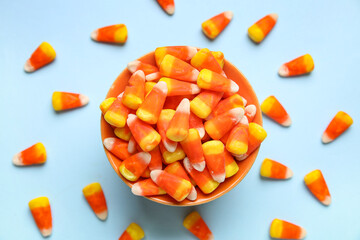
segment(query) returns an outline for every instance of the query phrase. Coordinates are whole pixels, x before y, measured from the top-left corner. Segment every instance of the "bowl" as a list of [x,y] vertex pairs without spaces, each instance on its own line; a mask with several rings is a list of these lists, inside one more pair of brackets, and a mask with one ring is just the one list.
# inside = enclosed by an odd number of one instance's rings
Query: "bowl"
[[[233,176],[227,179],[222,183],[219,186],[216,190],[209,194],[204,194],[197,188],[198,195],[197,200],[193,201],[185,200],[179,203],[167,195],[148,197],[148,199],[161,204],[175,206],[193,206],[203,204],[215,200],[231,190],[246,176],[253,164],[258,154],[259,148],[258,148],[246,159],[242,161],[237,161],[240,170]],[[232,64],[225,59],[225,63],[223,69],[227,76],[238,84],[240,88],[238,93],[248,100],[248,104],[254,104],[257,109],[257,113],[253,121],[261,125],[262,125],[262,117],[258,100],[256,94],[248,81],[240,71]],[[123,92],[131,75],[131,73],[125,68],[120,74],[114,82],[107,93],[106,98],[119,96],[118,95]],[[105,148],[104,149],[107,157],[113,169],[124,182],[131,188],[134,183],[131,182],[126,179],[119,173],[118,168],[122,161],[116,157]],[[101,120],[101,133],[102,141],[106,138],[111,137],[115,137],[112,127],[106,122],[102,115]],[[137,59],[143,62],[155,65],[154,52],[151,52]],[[128,194],[132,194],[130,190]]]

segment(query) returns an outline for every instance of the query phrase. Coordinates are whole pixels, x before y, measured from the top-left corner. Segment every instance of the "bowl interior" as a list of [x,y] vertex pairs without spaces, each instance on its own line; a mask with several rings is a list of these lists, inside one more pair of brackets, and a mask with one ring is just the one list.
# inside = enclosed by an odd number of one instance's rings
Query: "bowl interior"
[[[259,149],[257,149],[246,159],[237,163],[239,167],[239,171],[233,176],[225,180],[225,182],[221,183],[215,191],[209,194],[203,194],[197,187],[198,196],[196,201],[190,201],[186,199],[179,203],[167,195],[150,197],[146,197],[149,199],[156,202],[167,205],[184,206],[192,206],[202,204],[216,199],[233,189],[245,176],[248,172],[256,159]],[[248,104],[254,104],[257,109],[257,113],[253,121],[261,125],[262,125],[262,117],[258,100],[255,93],[250,84],[240,71],[233,65],[229,62],[225,60],[224,68],[223,69],[227,76],[238,84],[240,88],[239,94],[248,100]],[[118,96],[125,88],[131,75],[131,74],[126,68],[117,78],[111,86],[106,98]],[[114,170],[125,183],[130,187],[134,184],[125,178],[119,173],[118,168],[122,161],[112,154],[105,148],[104,149],[109,161]],[[101,116],[101,134],[102,140],[109,137],[115,137],[112,127]],[[155,65],[154,52],[150,52],[139,59],[140,61]]]

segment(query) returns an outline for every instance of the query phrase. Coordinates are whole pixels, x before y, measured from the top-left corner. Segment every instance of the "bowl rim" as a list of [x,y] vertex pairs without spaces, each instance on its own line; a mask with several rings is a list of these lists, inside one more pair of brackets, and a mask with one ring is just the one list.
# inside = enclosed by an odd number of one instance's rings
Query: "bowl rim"
[[[157,196],[143,197],[157,203],[170,206],[185,207],[195,206],[204,204],[215,200],[219,198],[233,189],[241,182],[248,173],[254,164],[261,146],[261,144],[257,149],[252,152],[246,159],[251,158],[252,160],[249,165],[245,168],[240,176],[230,185],[225,189],[214,196],[211,192],[208,198],[204,199],[198,202],[197,200],[191,201],[186,204],[182,202],[171,202],[162,199],[158,199]],[[256,123],[262,126],[263,125],[262,116],[260,109],[260,105],[256,93],[247,79],[237,67],[230,62],[224,58],[224,66],[226,65],[231,68],[235,69],[238,73],[243,79],[242,84],[246,85],[249,90],[254,93],[254,98],[252,103],[257,107],[257,111],[256,115],[257,119]],[[117,158],[106,149],[103,144],[104,150],[109,163],[113,169],[126,185],[131,188],[134,183],[130,182],[122,176],[119,172],[117,168],[111,158]],[[125,68],[118,76],[112,84],[106,95],[106,98],[113,97],[110,93],[114,87],[116,82],[125,74],[129,74],[128,68]],[[110,137],[105,135],[105,129],[106,124],[109,125],[104,119],[101,113],[100,120],[100,127],[102,143],[105,138]],[[137,61],[147,57],[149,55],[153,55],[155,51],[152,51],[138,58]],[[238,165],[240,163],[235,160]],[[225,74],[227,72],[224,70]]]

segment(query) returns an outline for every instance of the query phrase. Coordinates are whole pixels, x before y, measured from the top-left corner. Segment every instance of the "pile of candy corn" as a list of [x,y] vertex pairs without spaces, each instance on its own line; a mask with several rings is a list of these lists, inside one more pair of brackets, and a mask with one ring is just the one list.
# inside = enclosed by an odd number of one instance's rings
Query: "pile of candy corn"
[[158,47],[154,53],[156,66],[136,60],[128,64],[128,69],[132,74],[125,89],[119,96],[106,99],[99,105],[105,119],[114,129],[114,137],[104,139],[104,146],[122,162],[118,169],[121,175],[129,181],[133,182],[132,191],[135,195],[146,196],[153,196],[167,194],[180,203],[185,199],[192,201],[197,199],[197,186],[205,195],[213,192],[225,179],[234,175],[240,169],[234,159],[240,161],[246,159],[261,143],[266,137],[266,131],[258,124],[253,122],[257,109],[238,93],[239,87],[234,81],[228,78],[223,70],[224,56],[221,52],[212,52],[205,48],[199,50],[193,47],[184,46]]

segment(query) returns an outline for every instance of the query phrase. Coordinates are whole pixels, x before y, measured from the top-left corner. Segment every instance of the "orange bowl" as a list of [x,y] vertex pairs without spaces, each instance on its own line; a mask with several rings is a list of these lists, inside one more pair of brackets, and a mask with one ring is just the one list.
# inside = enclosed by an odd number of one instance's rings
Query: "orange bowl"
[[[239,167],[239,171],[233,176],[227,179],[222,183],[219,186],[216,190],[209,194],[204,194],[197,188],[198,196],[195,201],[190,201],[186,199],[179,203],[167,195],[148,197],[147,198],[155,202],[167,205],[178,206],[193,206],[206,203],[215,200],[231,190],[243,179],[253,165],[258,154],[259,148],[246,159],[237,163]],[[241,72],[236,67],[226,60],[223,69],[227,76],[238,84],[240,88],[239,94],[248,100],[248,104],[254,104],[257,109],[257,113],[253,121],[261,125],[262,125],[262,117],[258,100],[256,95],[250,84]],[[125,88],[131,75],[131,74],[126,68],[115,80],[107,94],[106,98],[118,96]],[[122,161],[116,157],[105,148],[104,148],[107,157],[113,169],[125,183],[131,188],[134,183],[127,180],[119,173],[118,168]],[[109,137],[115,137],[112,127],[101,116],[101,134],[102,140]],[[151,52],[138,59],[143,62],[155,65],[154,52]]]

